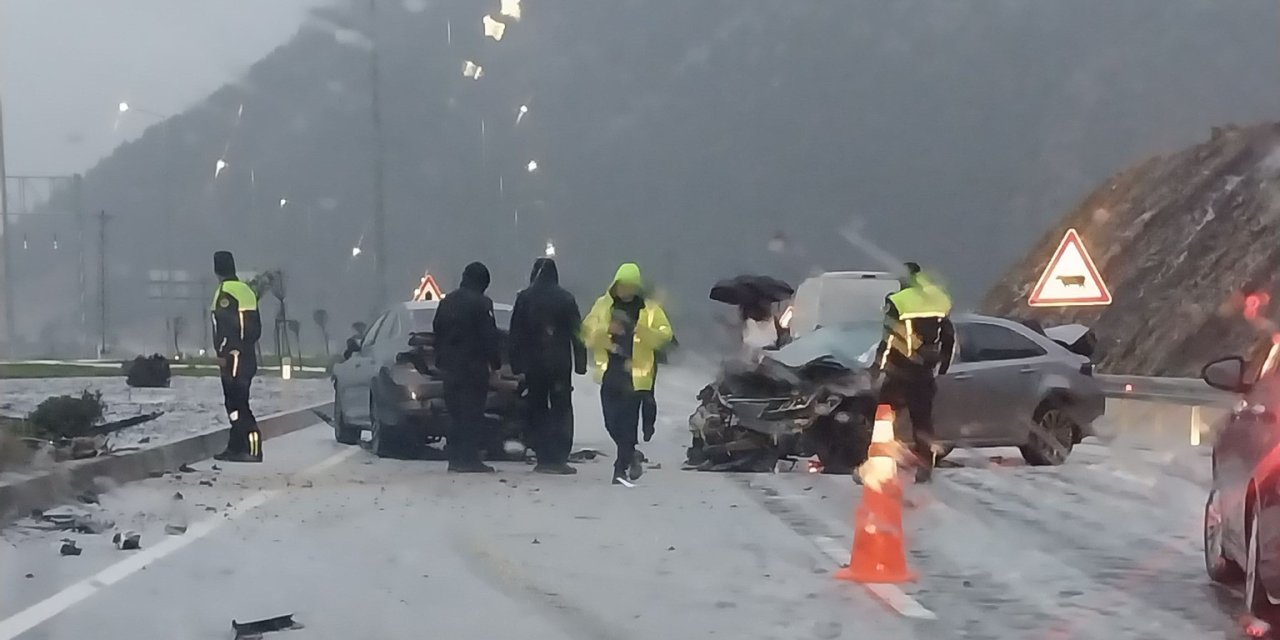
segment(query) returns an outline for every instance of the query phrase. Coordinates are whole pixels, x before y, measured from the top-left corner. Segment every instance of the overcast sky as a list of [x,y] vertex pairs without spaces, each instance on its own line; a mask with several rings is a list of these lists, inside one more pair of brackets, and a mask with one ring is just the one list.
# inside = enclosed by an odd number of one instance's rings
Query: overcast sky
[[10,175],[60,175],[84,171],[119,144],[140,134],[152,120],[138,112],[119,119],[117,105],[123,100],[156,113],[175,114],[187,108],[229,80],[233,80],[267,52],[285,41],[297,30],[308,8],[328,4],[330,0],[0,0],[0,97],[4,102],[5,147]]

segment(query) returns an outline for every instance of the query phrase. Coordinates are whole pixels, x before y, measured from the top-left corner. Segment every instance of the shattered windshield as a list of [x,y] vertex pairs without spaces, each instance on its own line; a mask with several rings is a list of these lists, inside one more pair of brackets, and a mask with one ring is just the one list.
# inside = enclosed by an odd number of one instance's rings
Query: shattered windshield
[[794,341],[775,352],[766,352],[768,358],[790,367],[799,367],[815,360],[830,357],[850,369],[865,368],[873,362],[875,349],[881,339],[883,330],[881,322],[864,322],[846,322],[840,325],[823,327]]

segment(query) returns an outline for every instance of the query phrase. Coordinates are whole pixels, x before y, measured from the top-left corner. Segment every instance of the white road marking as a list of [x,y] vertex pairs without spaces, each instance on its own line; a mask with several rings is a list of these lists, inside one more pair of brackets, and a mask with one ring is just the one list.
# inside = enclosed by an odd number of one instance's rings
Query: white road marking
[[[205,519],[190,526],[185,534],[179,537],[169,537],[157,544],[141,550],[85,579],[71,585],[49,597],[9,617],[0,622],[0,640],[11,640],[45,622],[101,590],[114,584],[208,535],[221,526],[264,504],[283,493],[285,489],[273,489],[256,492],[246,497],[224,512],[224,516]],[[329,468],[359,452],[360,448],[349,448],[301,471],[298,475],[312,475]]]
[[[873,595],[903,616],[918,619],[937,620],[936,614],[925,607],[897,586],[892,584],[862,584]],[[843,541],[829,536],[810,536],[810,541],[825,554],[841,566],[846,566],[850,557],[850,547],[846,547]]]

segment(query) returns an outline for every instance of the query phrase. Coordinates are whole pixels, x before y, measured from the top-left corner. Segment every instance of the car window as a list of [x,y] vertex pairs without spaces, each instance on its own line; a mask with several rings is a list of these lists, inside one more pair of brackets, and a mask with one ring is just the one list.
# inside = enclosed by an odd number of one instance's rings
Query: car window
[[433,330],[433,321],[436,314],[436,308],[432,307],[430,308],[424,308],[412,309],[410,312],[410,330],[414,332],[429,332]]
[[389,314],[377,333],[376,342],[380,345],[384,345],[390,342],[394,343],[401,324],[400,319],[400,314],[396,313],[394,314]]
[[961,358],[965,362],[978,362],[1023,359],[1045,355],[1046,351],[1033,341],[1013,330],[998,325],[978,323],[965,323],[958,328]]
[[365,335],[361,345],[362,349],[369,347],[375,344],[382,326],[385,322],[387,315],[385,314],[378,318],[368,330]]

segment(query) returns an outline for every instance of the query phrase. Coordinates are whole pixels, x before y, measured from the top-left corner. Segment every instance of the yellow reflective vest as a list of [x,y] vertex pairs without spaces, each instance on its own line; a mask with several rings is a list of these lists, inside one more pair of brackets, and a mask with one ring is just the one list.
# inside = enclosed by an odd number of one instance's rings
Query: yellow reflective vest
[[[669,321],[663,309],[656,302],[646,299],[634,331],[632,357],[630,364],[633,388],[638,391],[651,391],[654,385],[656,362],[656,353],[672,340],[673,332]],[[609,330],[613,317],[613,296],[607,293],[595,301],[582,326],[583,341],[593,356],[593,377],[600,383],[608,366],[612,339]]]

